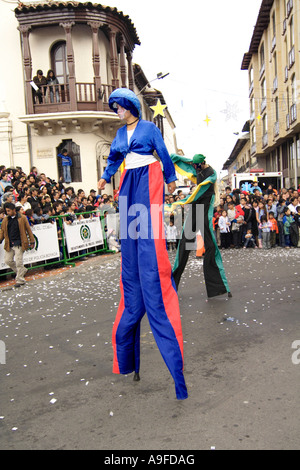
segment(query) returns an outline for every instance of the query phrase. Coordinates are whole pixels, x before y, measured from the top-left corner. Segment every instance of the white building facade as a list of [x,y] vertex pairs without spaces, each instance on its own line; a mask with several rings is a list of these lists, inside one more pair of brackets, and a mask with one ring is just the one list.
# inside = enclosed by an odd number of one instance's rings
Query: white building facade
[[[0,163],[9,167],[20,167],[28,174],[32,165],[55,181],[62,177],[61,161],[56,155],[65,147],[72,158],[72,185],[76,191],[81,188],[86,191],[97,188],[97,183],[104,170],[111,143],[120,124],[118,116],[108,108],[108,97],[114,88],[126,87],[138,93],[142,106],[144,119],[152,120],[153,112],[150,108],[159,99],[164,103],[161,93],[151,88],[140,67],[133,63],[133,53],[135,46],[140,44],[135,28],[130,19],[115,9],[98,4],[70,2],[20,3],[8,3],[0,2],[0,28],[2,41],[7,47],[2,46],[0,54],[2,66],[0,77]],[[164,117],[158,116],[153,120],[161,130],[169,152],[177,152],[175,126],[169,113],[166,109]],[[37,70],[42,70],[44,76],[52,69],[59,82],[54,88],[49,85],[41,86],[39,95],[35,93],[32,84],[33,77],[37,75]],[[107,193],[112,194],[119,184],[119,171],[106,188]]]

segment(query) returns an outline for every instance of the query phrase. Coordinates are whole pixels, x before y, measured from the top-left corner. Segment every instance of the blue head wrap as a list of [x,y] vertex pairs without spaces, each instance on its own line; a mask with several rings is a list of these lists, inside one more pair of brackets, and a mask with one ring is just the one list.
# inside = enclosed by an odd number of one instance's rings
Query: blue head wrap
[[125,109],[130,111],[133,116],[141,118],[141,107],[140,102],[138,98],[133,91],[126,88],[118,88],[112,92],[109,98],[109,107],[117,114],[117,103]]

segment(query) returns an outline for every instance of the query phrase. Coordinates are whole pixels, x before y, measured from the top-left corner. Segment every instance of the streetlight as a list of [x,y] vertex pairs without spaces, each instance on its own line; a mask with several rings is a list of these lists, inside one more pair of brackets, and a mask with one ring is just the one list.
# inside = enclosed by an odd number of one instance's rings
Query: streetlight
[[157,73],[157,74],[156,78],[152,79],[152,80],[147,82],[147,83],[137,95],[138,96],[144,91],[147,86],[150,86],[150,82],[151,83],[154,81],[162,79],[169,75],[169,72],[161,72]]

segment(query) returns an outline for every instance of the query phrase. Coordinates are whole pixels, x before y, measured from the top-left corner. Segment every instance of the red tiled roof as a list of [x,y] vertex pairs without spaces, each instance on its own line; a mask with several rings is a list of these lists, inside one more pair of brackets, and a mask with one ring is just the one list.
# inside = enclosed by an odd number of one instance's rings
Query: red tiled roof
[[20,0],[18,4],[14,11],[17,18],[19,16],[22,14],[31,13],[35,11],[41,12],[42,11],[46,11],[63,9],[78,10],[82,9],[97,10],[101,12],[106,12],[111,13],[116,15],[126,22],[130,31],[133,35],[136,44],[140,45],[140,41],[137,34],[136,29],[134,25],[128,15],[124,15],[122,11],[120,11],[115,7],[111,7],[103,5],[96,3],[88,2],[66,1],[50,1],[46,3],[22,3]]

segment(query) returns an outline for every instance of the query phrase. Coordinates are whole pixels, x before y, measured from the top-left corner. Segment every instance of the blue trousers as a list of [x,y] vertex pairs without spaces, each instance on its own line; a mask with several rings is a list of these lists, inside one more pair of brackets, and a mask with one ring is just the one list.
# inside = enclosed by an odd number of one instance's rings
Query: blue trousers
[[64,181],[67,183],[71,183],[71,167],[69,166],[65,166],[61,167],[63,168],[63,173]]
[[114,373],[126,374],[134,371],[139,373],[140,365],[140,323],[146,311],[152,332],[162,356],[174,380],[177,399],[185,399],[188,395],[183,373],[183,340],[178,297],[167,252],[163,221],[163,208],[164,188],[163,177],[159,162],[155,162],[147,166],[123,171],[119,197],[121,252],[121,272],[120,281],[121,299],[113,328],[112,339],[114,354],[113,369]]

